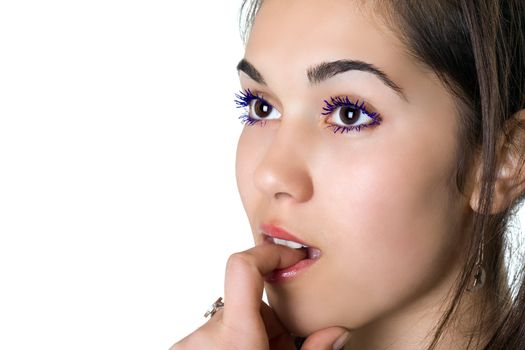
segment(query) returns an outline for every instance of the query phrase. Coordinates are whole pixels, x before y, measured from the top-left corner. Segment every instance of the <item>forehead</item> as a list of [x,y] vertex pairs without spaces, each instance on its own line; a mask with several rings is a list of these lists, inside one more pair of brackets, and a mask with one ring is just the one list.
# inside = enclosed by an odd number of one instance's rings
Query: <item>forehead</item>
[[286,71],[281,73],[290,78],[296,73],[304,77],[306,70],[313,65],[321,62],[342,59],[353,59],[371,63],[386,70],[394,79],[402,77],[413,64],[409,56],[405,55],[406,49],[402,42],[389,30],[371,6],[364,6],[359,2],[348,0],[264,0],[256,17],[246,46],[246,57],[266,76],[265,72]]

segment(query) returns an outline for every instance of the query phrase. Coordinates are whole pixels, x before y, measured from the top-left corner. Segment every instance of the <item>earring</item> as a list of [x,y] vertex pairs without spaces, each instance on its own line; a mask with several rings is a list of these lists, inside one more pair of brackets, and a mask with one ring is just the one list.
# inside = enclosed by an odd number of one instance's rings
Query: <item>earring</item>
[[485,270],[483,266],[483,253],[484,245],[483,234],[482,236],[478,252],[478,257],[474,268],[470,286],[466,290],[469,292],[474,292],[480,289],[484,286],[486,278],[486,274]]

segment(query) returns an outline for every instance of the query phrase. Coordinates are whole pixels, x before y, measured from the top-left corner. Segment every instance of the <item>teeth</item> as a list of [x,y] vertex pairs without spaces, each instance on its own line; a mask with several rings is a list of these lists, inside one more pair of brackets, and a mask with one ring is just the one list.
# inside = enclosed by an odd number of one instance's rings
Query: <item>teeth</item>
[[286,246],[293,249],[308,248],[308,247],[299,243],[293,241],[283,240],[285,239],[273,238],[272,236],[271,240],[272,240],[274,244]]

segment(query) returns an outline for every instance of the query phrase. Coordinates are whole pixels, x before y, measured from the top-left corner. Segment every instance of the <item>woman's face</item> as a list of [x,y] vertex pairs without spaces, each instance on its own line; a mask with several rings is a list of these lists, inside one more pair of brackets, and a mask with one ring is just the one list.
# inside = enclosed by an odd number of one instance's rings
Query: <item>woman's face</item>
[[[269,301],[282,321],[293,333],[303,335],[332,325],[355,329],[374,322],[420,312],[437,304],[457,272],[468,210],[468,199],[455,190],[455,172],[459,125],[453,97],[434,75],[406,53],[406,46],[382,25],[378,18],[346,0],[265,0],[253,26],[244,57],[261,74],[260,78],[243,67],[240,71],[241,85],[269,103],[274,109],[259,103],[253,118],[267,118],[264,124],[246,125],[239,139],[236,168],[238,187],[257,245],[263,241],[259,225],[266,223],[278,225],[322,252],[321,258],[292,280],[282,283],[265,283]],[[338,126],[346,127],[363,125],[360,130],[333,133]],[[320,63],[331,63],[340,60],[355,61],[336,66],[329,64],[318,70]],[[326,104],[333,96],[336,100],[331,107]]]

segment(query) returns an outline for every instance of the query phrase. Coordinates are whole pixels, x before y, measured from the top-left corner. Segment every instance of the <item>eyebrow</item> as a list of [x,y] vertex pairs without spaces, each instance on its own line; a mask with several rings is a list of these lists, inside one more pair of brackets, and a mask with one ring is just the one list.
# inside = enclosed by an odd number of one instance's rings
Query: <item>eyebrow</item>
[[[389,78],[387,74],[377,67],[369,63],[358,60],[339,60],[331,62],[323,62],[307,69],[307,76],[310,84],[318,84],[335,76],[342,73],[355,70],[373,74],[382,81],[385,85],[393,90],[403,99],[408,102],[408,100],[402,88],[396,84],[393,80]],[[256,82],[266,86],[266,83],[261,73],[249,62],[245,59],[241,59],[237,66],[238,72],[243,72]]]

